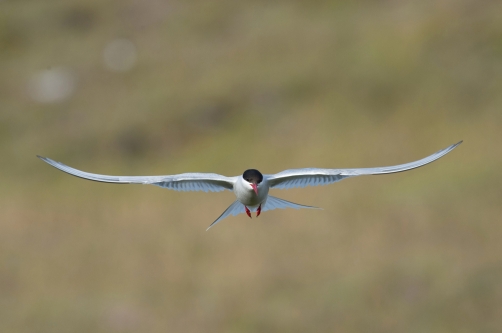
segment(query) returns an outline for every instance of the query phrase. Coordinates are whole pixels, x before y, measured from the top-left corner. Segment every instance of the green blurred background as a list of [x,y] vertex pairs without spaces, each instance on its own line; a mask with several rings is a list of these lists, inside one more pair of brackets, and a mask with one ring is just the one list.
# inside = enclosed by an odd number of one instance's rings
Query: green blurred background
[[[173,0],[69,1],[4,0],[0,2],[0,332],[502,332],[502,61],[502,2],[485,0],[393,1],[177,1]],[[253,166],[266,174],[297,167],[343,168],[394,165],[422,158],[462,139],[464,143],[447,156],[421,169],[389,176],[359,177],[324,187],[271,192],[279,197],[303,204],[324,207],[323,211],[276,210],[251,220],[245,215],[228,218],[206,233],[207,226],[234,200],[233,193],[179,193],[151,186],[98,184],[69,176],[36,159],[36,153],[86,171],[122,175],[152,175],[191,172],[213,172],[234,176]]]

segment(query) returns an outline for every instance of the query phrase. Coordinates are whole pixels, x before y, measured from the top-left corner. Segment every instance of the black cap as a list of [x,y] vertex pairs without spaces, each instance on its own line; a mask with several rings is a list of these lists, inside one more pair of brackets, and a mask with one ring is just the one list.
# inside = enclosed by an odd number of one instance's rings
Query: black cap
[[247,169],[243,174],[243,178],[247,181],[251,183],[255,183],[258,184],[262,182],[263,178],[263,176],[258,170],[254,169]]

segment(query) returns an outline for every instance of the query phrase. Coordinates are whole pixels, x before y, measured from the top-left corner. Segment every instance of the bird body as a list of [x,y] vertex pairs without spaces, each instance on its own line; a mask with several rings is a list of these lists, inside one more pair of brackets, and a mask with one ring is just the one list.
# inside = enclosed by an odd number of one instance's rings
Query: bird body
[[135,183],[142,184],[149,184],[178,191],[192,191],[217,192],[225,190],[233,191],[237,200],[233,203],[210,225],[208,229],[226,217],[243,213],[251,217],[251,212],[256,212],[258,217],[262,211],[289,208],[318,208],[294,203],[268,195],[270,189],[279,189],[300,188],[308,186],[327,185],[349,177],[364,175],[378,175],[406,171],[423,166],[447,154],[462,142],[461,141],[420,160],[400,165],[385,167],[349,169],[328,169],[310,168],[286,170],[275,174],[263,174],[255,169],[248,169],[241,176],[228,177],[212,173],[187,173],[175,175],[155,176],[112,176],[89,173],[75,169],[45,157],[37,156],[41,159],[52,166],[72,175],[85,179],[102,182],[125,184]]
[[266,200],[270,187],[267,178],[264,178],[259,171],[253,169],[249,169],[258,174],[257,177],[261,176],[261,180],[258,182],[259,177],[255,182],[257,191],[255,192],[251,184],[253,184],[249,178],[250,181],[246,180],[244,176],[248,170],[244,172],[243,176],[238,176],[234,184],[233,191],[238,201],[249,208],[256,208]]

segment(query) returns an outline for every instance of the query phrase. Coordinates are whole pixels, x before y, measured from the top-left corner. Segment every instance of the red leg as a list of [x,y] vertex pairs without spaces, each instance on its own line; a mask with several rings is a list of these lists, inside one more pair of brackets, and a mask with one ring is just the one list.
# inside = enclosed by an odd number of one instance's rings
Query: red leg
[[247,215],[251,218],[252,218],[250,210],[246,207],[248,206],[245,206],[245,210]]
[[256,217],[258,217],[260,215],[261,211],[261,204],[260,204],[257,210],[257,214]]

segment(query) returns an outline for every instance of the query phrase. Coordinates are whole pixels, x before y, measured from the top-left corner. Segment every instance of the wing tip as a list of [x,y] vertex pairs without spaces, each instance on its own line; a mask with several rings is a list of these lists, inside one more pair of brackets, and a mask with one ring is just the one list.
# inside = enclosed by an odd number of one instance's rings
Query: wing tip
[[42,156],[38,155],[35,156],[37,157],[43,161],[51,165],[53,165],[57,163],[60,163],[58,162],[57,162],[47,157]]
[[49,158],[38,155],[35,156],[37,157],[46,163],[50,165],[55,166],[56,163],[58,163],[54,161]]
[[446,153],[445,154],[450,152],[462,143],[463,143],[463,140],[460,140],[460,141],[442,150]]

